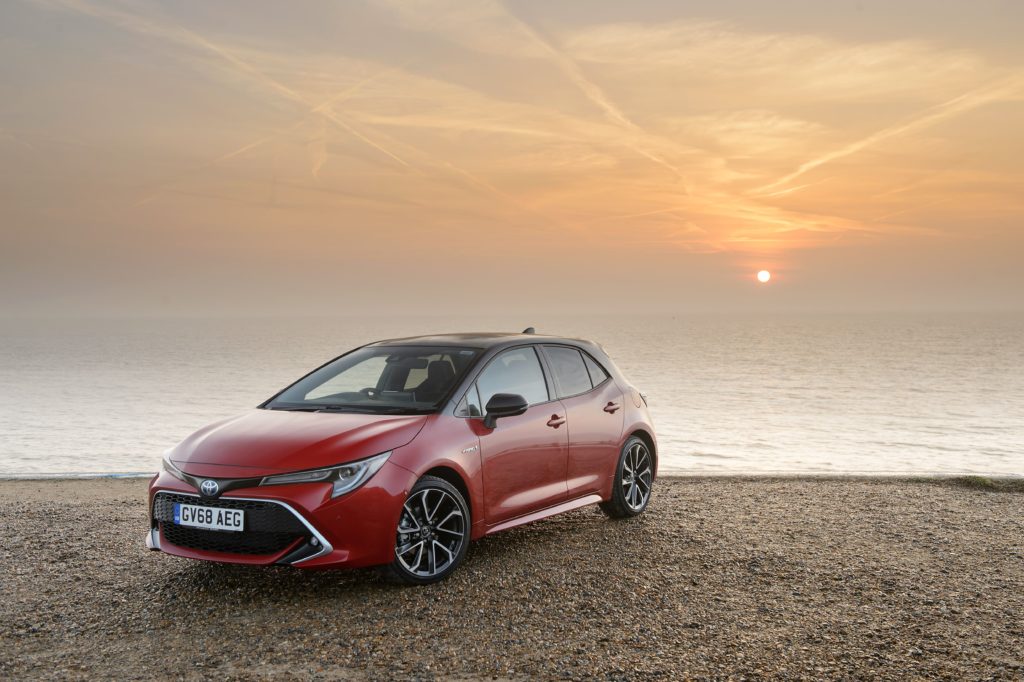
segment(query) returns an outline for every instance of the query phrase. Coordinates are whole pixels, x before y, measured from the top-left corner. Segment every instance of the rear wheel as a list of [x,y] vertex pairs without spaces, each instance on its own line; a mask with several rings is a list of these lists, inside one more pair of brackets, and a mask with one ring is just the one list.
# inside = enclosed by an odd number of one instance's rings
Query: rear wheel
[[404,504],[396,532],[394,561],[383,568],[384,576],[391,581],[407,584],[428,584],[444,579],[461,563],[468,548],[470,533],[470,514],[465,500],[459,491],[445,480],[432,476],[424,476],[413,487]]
[[638,515],[645,510],[650,500],[654,475],[653,458],[646,443],[638,437],[630,437],[623,446],[617,466],[611,499],[600,504],[601,509],[611,518],[626,518]]

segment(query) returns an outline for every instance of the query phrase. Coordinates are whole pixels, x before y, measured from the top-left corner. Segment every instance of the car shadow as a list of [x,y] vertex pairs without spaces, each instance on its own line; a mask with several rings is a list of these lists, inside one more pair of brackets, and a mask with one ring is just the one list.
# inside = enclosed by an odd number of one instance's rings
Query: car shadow
[[270,596],[277,594],[286,594],[294,598],[301,598],[306,595],[322,598],[327,594],[345,592],[371,585],[379,586],[383,584],[373,569],[334,570],[306,570],[285,566],[256,566],[229,564],[175,558],[175,569],[167,572],[158,588],[160,594],[170,596],[188,594],[193,598],[205,595],[219,595],[242,593]]
[[[160,579],[155,581],[153,597],[165,608],[201,608],[206,604],[223,604],[226,600],[254,605],[267,605],[286,602],[292,605],[322,605],[329,601],[355,601],[408,588],[385,581],[376,569],[305,570],[286,566],[252,566],[209,562],[167,557],[170,562]],[[440,584],[410,589],[430,591],[443,586],[446,591],[458,591],[461,584],[488,579],[497,574],[516,577],[528,585],[534,578],[541,579],[545,570],[576,561],[581,556],[619,546],[626,540],[643,543],[653,527],[643,516],[627,520],[609,520],[596,507],[581,509],[482,538],[472,543],[463,566]]]

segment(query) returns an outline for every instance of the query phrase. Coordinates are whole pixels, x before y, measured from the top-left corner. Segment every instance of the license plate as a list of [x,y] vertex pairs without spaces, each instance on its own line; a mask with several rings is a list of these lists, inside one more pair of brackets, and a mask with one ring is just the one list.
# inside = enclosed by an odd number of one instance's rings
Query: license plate
[[183,526],[212,530],[231,531],[242,531],[244,526],[244,510],[225,509],[178,503],[174,503],[174,523]]

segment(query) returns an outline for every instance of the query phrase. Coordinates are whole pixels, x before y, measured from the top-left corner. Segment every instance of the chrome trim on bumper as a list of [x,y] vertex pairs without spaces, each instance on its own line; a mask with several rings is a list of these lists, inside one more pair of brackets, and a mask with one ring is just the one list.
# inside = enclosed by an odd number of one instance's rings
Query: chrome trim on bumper
[[[251,501],[274,504],[284,508],[299,520],[320,544],[321,548],[317,553],[291,563],[291,565],[297,565],[328,554],[333,551],[333,547],[317,529],[289,504],[278,500],[266,498],[253,498],[224,495],[216,499]],[[162,489],[153,494],[154,502],[158,495],[165,493],[169,495],[179,495],[197,498],[201,502],[216,502],[197,494],[174,490]],[[155,526],[151,529],[150,535],[147,539],[147,545],[152,549],[160,549],[159,542],[159,528]],[[153,517],[152,504],[150,514],[151,524]],[[156,546],[151,545],[152,541]]]
[[[159,535],[159,527],[151,525],[151,529],[146,537],[146,545],[149,550],[156,551],[161,550]],[[151,523],[152,525],[152,518]]]

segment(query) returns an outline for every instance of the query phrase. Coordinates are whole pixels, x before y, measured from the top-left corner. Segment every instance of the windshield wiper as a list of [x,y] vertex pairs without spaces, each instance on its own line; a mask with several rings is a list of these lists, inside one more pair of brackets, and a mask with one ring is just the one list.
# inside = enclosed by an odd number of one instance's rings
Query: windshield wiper
[[426,414],[434,412],[434,408],[423,408],[388,405],[375,406],[340,404],[315,404],[313,405],[294,405],[268,406],[268,409],[286,411],[319,412],[331,412],[342,413],[347,412],[371,414]]
[[391,405],[371,406],[356,405],[334,404],[319,406],[316,411],[339,412],[355,412],[373,414],[424,414],[434,412],[433,408],[420,408]]
[[420,414],[428,414],[434,412],[434,408],[420,408],[396,406],[384,406],[375,409],[380,413],[387,414],[407,414],[411,415]]
[[317,405],[314,409],[314,411],[346,412],[351,411],[351,412],[372,413],[376,411],[374,408],[369,408],[364,406],[341,404],[326,404],[324,405]]

